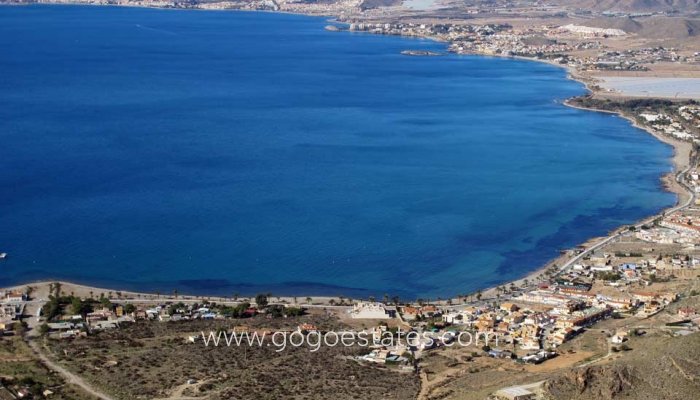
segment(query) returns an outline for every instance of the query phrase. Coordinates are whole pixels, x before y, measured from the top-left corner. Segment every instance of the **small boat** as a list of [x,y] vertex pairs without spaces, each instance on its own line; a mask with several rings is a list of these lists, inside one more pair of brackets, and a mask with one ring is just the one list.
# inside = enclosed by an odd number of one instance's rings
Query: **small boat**
[[0,260],[5,259],[7,257],[7,253],[2,252],[1,254],[0,252]]

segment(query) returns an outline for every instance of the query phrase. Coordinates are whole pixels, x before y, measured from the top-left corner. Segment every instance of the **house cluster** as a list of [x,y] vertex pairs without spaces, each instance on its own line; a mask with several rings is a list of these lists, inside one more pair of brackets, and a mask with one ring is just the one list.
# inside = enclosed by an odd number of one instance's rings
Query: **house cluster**
[[695,57],[681,56],[676,49],[668,49],[661,47],[653,48],[633,49],[621,51],[603,51],[594,56],[581,58],[580,63],[581,68],[589,70],[642,71],[649,70],[644,64],[651,64],[659,62],[674,62],[691,63],[695,62]]
[[497,33],[511,29],[511,26],[507,24],[491,24],[479,25],[457,24],[430,24],[408,23],[364,23],[350,23],[348,29],[351,31],[359,31],[371,33],[389,35],[412,36],[431,37],[446,41],[469,40],[481,37],[491,36]]
[[[404,364],[405,367],[410,368],[408,355],[412,354],[417,358],[421,357],[421,353],[453,344],[456,338],[455,332],[443,330],[448,324],[437,323],[436,325],[427,326],[423,324],[415,325],[408,330],[403,331],[400,337],[397,331],[389,328],[383,323],[370,329],[354,333],[363,335],[372,343],[369,347],[371,351],[366,354],[356,357],[357,360],[380,364],[393,363]],[[439,317],[443,313],[438,310],[434,316]],[[387,338],[393,338],[387,342]]]
[[6,331],[9,331],[15,322],[21,318],[19,317],[23,314],[24,308],[24,303],[27,299],[27,295],[25,292],[17,291],[4,291],[0,290],[0,336]]
[[[268,318],[295,316],[302,315],[305,309],[292,305],[272,305],[263,309],[259,309],[247,302],[241,302],[233,304],[219,303],[204,301],[202,303],[166,301],[158,304],[134,302],[136,303],[113,304],[106,298],[101,298],[100,303],[102,307],[93,311],[81,314],[71,315],[63,314],[57,317],[52,317],[42,328],[50,337],[64,339],[82,336],[98,331],[118,328],[125,323],[132,323],[138,320],[152,321],[158,323],[199,320],[216,320],[249,318],[261,314]],[[298,327],[306,333],[318,329],[311,324],[303,324]],[[77,302],[65,307],[75,311]],[[84,304],[91,303],[86,300]]]
[[642,113],[638,116],[647,125],[659,133],[665,134],[680,140],[688,141],[692,140],[694,136],[685,129],[682,124],[667,114],[659,113]]
[[[637,118],[638,122],[649,127],[656,132],[680,140],[700,143],[700,106],[691,103],[686,105],[675,107],[669,107],[660,112],[645,112],[639,113]],[[697,171],[693,170],[687,174],[688,182],[694,189],[696,193],[700,193],[700,181]]]
[[[659,223],[659,225],[680,232],[685,233],[691,236],[700,238],[700,216],[694,215],[689,215],[677,212],[664,217]],[[693,175],[696,176],[697,172]]]
[[166,8],[195,9],[220,10],[230,9],[235,10],[276,11],[282,11],[307,14],[326,15],[340,15],[357,11],[360,5],[361,0],[342,0],[331,2],[308,2],[300,0],[239,0],[203,1],[157,0],[51,0],[52,3],[83,3],[107,5],[119,5]]
[[582,38],[614,37],[619,36],[625,36],[626,32],[619,29],[612,29],[600,28],[571,24],[570,24],[553,29],[550,33],[559,36],[563,34],[570,33]]
[[[202,319],[225,319],[224,315],[206,306],[200,306],[196,304],[186,304],[181,303],[177,304],[163,304],[144,309],[143,308],[137,309],[134,313],[134,318],[163,322],[172,322]],[[248,307],[245,311],[246,316],[253,316],[258,313],[256,308]]]
[[[654,226],[646,226],[636,231],[634,237],[645,242],[663,244],[679,244],[691,250],[695,249],[700,243],[700,216],[696,215],[691,211],[678,211],[665,216]],[[691,185],[700,189],[700,182],[698,174],[695,170],[689,173]],[[695,267],[695,263],[691,266]]]
[[[676,254],[665,256],[644,256],[640,253],[619,253],[613,254],[602,252],[596,252],[581,263],[573,265],[571,269],[566,275],[569,279],[597,279],[606,281],[606,285],[619,288],[637,284],[644,286],[661,277],[672,276],[679,278],[695,278],[700,271],[698,267],[700,260],[688,255]],[[628,261],[624,262],[618,261],[618,256],[623,257],[628,260],[632,258],[634,262]]]
[[104,308],[82,315],[79,314],[66,316],[59,321],[49,322],[46,324],[49,337],[60,339],[74,338],[80,336],[87,336],[88,333],[117,328],[124,323],[133,323],[135,320],[133,316],[126,313],[123,306],[119,305],[112,309],[108,308]]
[[[468,25],[464,24],[424,24],[402,23],[353,23],[348,27],[352,31],[360,31],[378,34],[429,37],[450,43],[447,50],[459,54],[470,54],[474,53],[494,55],[522,56],[533,57],[545,57],[549,55],[560,54],[574,49],[573,45],[553,40],[544,41],[533,39],[541,36],[547,26],[540,29],[533,28],[515,29],[507,24]],[[595,48],[599,46],[591,43],[586,47]]]
[[458,54],[466,54],[475,53],[491,55],[519,56],[524,57],[531,57],[543,59],[559,58],[560,61],[565,59],[562,53],[570,51],[574,48],[571,44],[566,43],[555,40],[543,42],[532,41],[528,41],[529,35],[509,32],[496,34],[489,36],[476,38],[471,40],[453,42],[450,46],[449,50]]
[[[84,336],[91,332],[118,328],[122,323],[132,323],[139,319],[163,322],[199,319],[222,319],[226,317],[215,311],[211,311],[208,307],[191,304],[186,305],[181,303],[176,304],[166,303],[150,307],[136,307],[132,305],[115,305],[90,312],[84,315],[73,315],[65,316],[60,320],[47,323],[48,331],[50,337],[62,339]],[[250,309],[250,317],[256,314],[258,310]]]
[[[618,292],[614,295],[607,295],[591,292],[591,284],[562,279],[546,284],[541,284],[538,288],[526,292],[517,299],[518,304],[511,302],[502,303],[497,307],[487,305],[479,307],[468,307],[442,314],[442,322],[448,325],[460,326],[478,333],[486,333],[497,335],[501,344],[512,346],[519,345],[522,349],[534,351],[533,357],[523,361],[535,360],[540,362],[547,358],[540,359],[537,352],[559,346],[571,339],[599,321],[611,317],[615,312],[653,314],[677,299],[677,294],[638,291]],[[625,264],[615,268],[619,271],[634,271],[636,266]]]
[[678,113],[681,118],[685,121],[694,126],[695,128],[700,129],[700,106],[696,105],[685,105],[678,108]]
[[401,317],[405,321],[414,321],[441,315],[441,311],[437,307],[433,305],[420,305],[418,306],[407,306],[401,307],[400,312]]
[[197,8],[211,10],[224,10],[229,9],[244,10],[267,11],[279,11],[279,5],[271,0],[249,0],[247,1],[228,1],[206,2],[197,3]]
[[695,246],[696,244],[700,244],[700,236],[695,234],[694,232],[689,232],[685,230],[677,230],[658,226],[657,226],[639,230],[635,233],[635,237],[640,240],[651,243],[666,244],[677,244]]
[[332,15],[342,16],[355,14],[361,7],[363,0],[339,0],[331,2],[315,2],[303,0],[265,0],[278,5],[280,11],[304,14],[325,16]]

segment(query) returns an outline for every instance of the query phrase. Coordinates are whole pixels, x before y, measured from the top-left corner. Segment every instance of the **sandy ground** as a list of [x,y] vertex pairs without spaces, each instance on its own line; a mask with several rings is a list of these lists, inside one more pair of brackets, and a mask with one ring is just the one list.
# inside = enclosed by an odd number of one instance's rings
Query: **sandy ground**
[[[103,296],[116,301],[120,300],[146,303],[151,302],[156,303],[170,301],[197,302],[205,301],[224,303],[254,302],[254,297],[241,296],[235,299],[230,297],[195,295],[168,293],[151,293],[127,291],[122,291],[112,288],[101,288],[62,281],[58,281],[61,286],[61,292],[65,295],[72,295],[85,298],[93,298],[97,299]],[[296,304],[305,306],[329,306],[329,301],[339,302],[339,297],[329,297],[313,296],[308,304],[306,297],[298,296],[295,302],[295,297],[273,296],[268,300],[272,303],[279,303]],[[50,292],[50,285],[57,281],[39,281],[6,288],[10,290],[25,290],[28,286],[32,288],[32,298],[40,302],[48,299]]]

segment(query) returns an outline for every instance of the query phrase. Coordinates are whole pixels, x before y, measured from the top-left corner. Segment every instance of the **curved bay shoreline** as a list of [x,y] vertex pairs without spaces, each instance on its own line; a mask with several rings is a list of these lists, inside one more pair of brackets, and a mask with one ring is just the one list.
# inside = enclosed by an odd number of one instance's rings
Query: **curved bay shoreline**
[[[682,183],[679,177],[692,167],[691,160],[692,144],[671,138],[660,134],[647,127],[639,125],[633,117],[622,112],[581,107],[571,103],[572,99],[568,99],[562,103],[569,107],[590,111],[607,113],[617,115],[628,120],[632,126],[643,130],[662,142],[673,147],[674,153],[672,160],[673,171],[664,175],[661,179],[665,190],[677,195],[677,204],[631,225],[638,226],[655,219],[670,211],[675,211],[689,206],[694,200],[694,193]],[[534,282],[544,277],[545,273],[555,267],[561,272],[565,270],[584,255],[604,245],[616,237],[629,225],[616,228],[606,236],[590,239],[577,247],[583,251],[575,255],[566,254],[556,257],[533,271],[527,272],[519,279],[503,282],[498,286],[484,288],[478,291],[483,294],[483,300],[497,297],[497,287],[515,285],[519,287],[528,282]],[[67,292],[73,292],[77,295],[86,296],[93,293],[120,293],[120,296],[143,299],[153,299],[157,301],[173,297],[163,296],[158,293],[148,293],[132,291],[124,291],[117,288],[100,288],[95,286],[78,284],[67,282],[61,282]],[[549,60],[518,56],[472,54],[479,56],[517,59],[527,61],[542,62],[565,69],[567,73],[567,78],[582,83],[588,93],[584,93],[580,96],[601,94],[593,87],[593,78],[585,75],[581,72]],[[233,301],[229,298],[220,296],[193,296],[182,293],[180,299],[223,301]],[[12,289],[20,289],[29,285],[40,288],[48,285],[55,280],[41,280],[14,286]],[[338,299],[339,296],[311,296],[314,304],[328,305],[331,300]],[[280,301],[297,302],[297,297],[279,296]],[[435,40],[436,38],[411,36],[415,38]],[[435,303],[446,304],[449,300],[439,300]],[[301,293],[298,298],[303,300],[307,294]],[[244,10],[220,10],[224,11],[246,11]],[[261,11],[278,13],[282,11]],[[150,8],[163,8],[159,7],[140,6]],[[88,5],[80,2],[75,5]]]

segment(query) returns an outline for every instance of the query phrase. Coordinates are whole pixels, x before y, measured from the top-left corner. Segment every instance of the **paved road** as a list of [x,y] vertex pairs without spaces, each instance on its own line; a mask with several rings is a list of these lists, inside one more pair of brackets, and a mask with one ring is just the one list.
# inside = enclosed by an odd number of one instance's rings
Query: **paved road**
[[[622,230],[616,234],[609,236],[586,249],[574,257],[570,259],[559,268],[558,274],[560,274],[587,255],[615,240],[620,238],[626,231]],[[682,177],[690,168],[689,166],[683,170],[678,172],[675,178],[677,183],[678,183],[687,190],[690,196],[687,201],[669,209],[663,211],[664,214],[669,214],[686,208],[694,203],[696,196],[693,190],[683,181]],[[658,215],[655,215],[633,225],[637,229],[641,228],[642,226],[651,222],[658,218]]]
[[78,386],[86,392],[91,395],[102,400],[115,400],[115,399],[96,390],[81,378],[50,360],[47,356],[43,354],[38,344],[32,340],[27,340],[28,344],[47,367],[63,376],[67,382]]
[[[621,230],[619,232],[602,239],[575,256],[571,258],[560,267],[555,275],[558,276],[567,270],[573,265],[591,253],[618,239],[628,231]],[[689,166],[676,174],[675,179],[677,183],[687,190],[689,197],[686,201],[673,207],[663,211],[663,215],[667,215],[674,212],[690,207],[696,199],[696,195],[693,189],[689,187],[683,179],[684,174],[692,168]],[[483,298],[479,301],[474,301],[463,304],[456,304],[445,308],[453,310],[462,308],[466,305],[473,306],[481,306],[498,299],[493,297]],[[658,214],[647,218],[633,225],[637,230],[643,226],[650,223],[659,217]],[[502,295],[499,301],[506,301],[512,299],[518,299],[508,295]],[[530,285],[526,287],[521,287],[522,291],[527,291],[536,288],[536,285]]]

